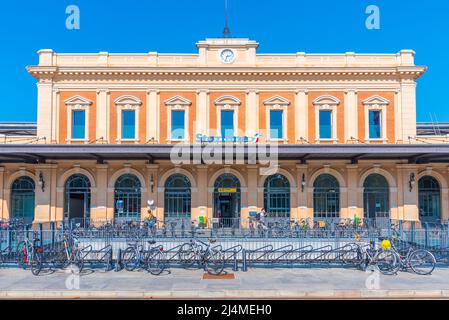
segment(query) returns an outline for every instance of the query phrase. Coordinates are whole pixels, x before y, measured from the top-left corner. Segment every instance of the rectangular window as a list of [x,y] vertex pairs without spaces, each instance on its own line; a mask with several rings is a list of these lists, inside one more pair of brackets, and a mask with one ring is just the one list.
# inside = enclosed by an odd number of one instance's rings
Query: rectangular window
[[85,139],[85,111],[73,111],[72,114],[72,139]]
[[319,114],[319,138],[322,139],[331,139],[332,137],[332,111],[320,111]]
[[185,138],[185,112],[183,111],[173,111],[172,114],[172,137],[170,138],[177,140],[184,140]]
[[135,139],[135,111],[123,111],[122,114],[122,139]]
[[270,111],[270,139],[283,139],[283,111]]
[[382,137],[381,130],[381,111],[369,111],[369,138],[372,139],[379,139]]
[[235,137],[234,136],[234,111],[222,111],[221,114],[221,134],[223,138]]

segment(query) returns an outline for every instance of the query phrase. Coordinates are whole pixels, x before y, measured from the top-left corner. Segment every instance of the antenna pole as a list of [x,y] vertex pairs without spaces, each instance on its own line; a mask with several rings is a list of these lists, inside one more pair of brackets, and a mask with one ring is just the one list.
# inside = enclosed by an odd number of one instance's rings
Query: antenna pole
[[223,33],[223,38],[229,38],[230,36],[230,31],[228,25],[228,0],[225,0],[225,25]]

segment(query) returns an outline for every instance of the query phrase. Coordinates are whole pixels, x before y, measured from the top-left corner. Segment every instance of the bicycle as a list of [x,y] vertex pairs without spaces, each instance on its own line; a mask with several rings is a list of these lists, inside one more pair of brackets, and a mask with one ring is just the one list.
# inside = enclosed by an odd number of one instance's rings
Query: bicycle
[[17,246],[18,264],[21,268],[26,269],[27,266],[30,266],[31,271],[33,275],[37,276],[41,272],[43,265],[43,248],[39,245],[40,241],[36,233],[33,233],[33,239],[31,242],[27,235],[24,241],[20,242]]
[[408,247],[408,250],[401,250],[396,247],[394,242],[399,240],[398,239],[392,238],[392,249],[396,252],[399,257],[400,269],[404,270],[411,269],[415,273],[419,275],[430,275],[434,270],[436,266],[436,259],[434,255],[430,251],[423,249],[415,249],[411,246]]
[[184,268],[190,268],[197,264],[210,274],[213,275],[219,275],[223,273],[225,265],[224,253],[222,252],[221,248],[219,249],[216,247],[211,248],[211,245],[217,241],[214,239],[209,239],[209,244],[197,239],[194,239],[189,242],[182,245],[178,253],[179,259]]
[[150,246],[149,250],[144,250],[143,245],[139,245],[137,241],[134,243],[130,243],[128,248],[124,251],[123,256],[123,262],[124,266],[127,271],[133,271],[138,268],[146,270],[153,275],[159,275],[166,269],[165,258],[163,252],[163,247],[159,245],[157,246],[151,246],[156,244],[156,241],[147,241]]
[[[373,240],[367,248],[363,247],[357,244],[357,256],[355,260],[356,265],[364,272],[369,266],[376,266],[382,274],[387,275],[395,275],[400,267],[400,259],[397,253],[384,245],[380,248],[376,248]],[[386,240],[381,238],[380,240]]]
[[80,247],[79,240],[75,236],[64,234],[63,237],[63,246],[62,251],[57,252],[55,257],[53,260],[53,268],[65,269],[70,266],[75,266],[77,269],[77,273],[81,272],[84,266],[83,251]]

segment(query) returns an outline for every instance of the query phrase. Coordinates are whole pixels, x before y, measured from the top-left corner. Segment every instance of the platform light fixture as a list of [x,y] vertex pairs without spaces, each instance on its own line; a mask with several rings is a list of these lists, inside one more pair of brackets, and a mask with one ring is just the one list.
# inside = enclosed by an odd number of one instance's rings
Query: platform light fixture
[[415,174],[413,173],[410,174],[409,185],[409,191],[412,192],[413,188],[416,183]]
[[305,179],[305,175],[304,172],[302,176],[301,187],[301,192],[304,192],[304,190],[306,183]]
[[43,175],[43,174],[41,171],[39,174],[39,179],[38,183],[42,190],[43,193],[45,190],[45,181]]

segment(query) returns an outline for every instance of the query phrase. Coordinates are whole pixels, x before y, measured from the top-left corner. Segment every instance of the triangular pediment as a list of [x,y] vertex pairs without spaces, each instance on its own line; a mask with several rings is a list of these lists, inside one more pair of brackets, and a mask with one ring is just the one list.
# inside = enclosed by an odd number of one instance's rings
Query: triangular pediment
[[325,96],[321,96],[315,99],[313,103],[316,105],[336,105],[340,104],[340,100],[337,98],[333,96],[329,95],[323,95]]
[[387,100],[387,99],[377,95],[375,95],[363,101],[363,104],[368,105],[384,105],[389,104],[389,100]]
[[290,103],[291,102],[287,99],[283,97],[279,96],[274,96],[264,101],[264,104],[267,105],[289,105]]
[[142,102],[138,97],[126,95],[127,96],[122,96],[116,99],[114,102],[117,105],[141,105],[142,103]]
[[193,103],[189,100],[181,96],[175,96],[165,101],[165,105],[181,105],[188,106],[192,104]]
[[66,105],[89,105],[93,104],[93,101],[78,95],[76,95],[64,101]]
[[215,104],[218,105],[240,105],[241,103],[241,101],[237,98],[233,96],[222,96],[215,100]]

